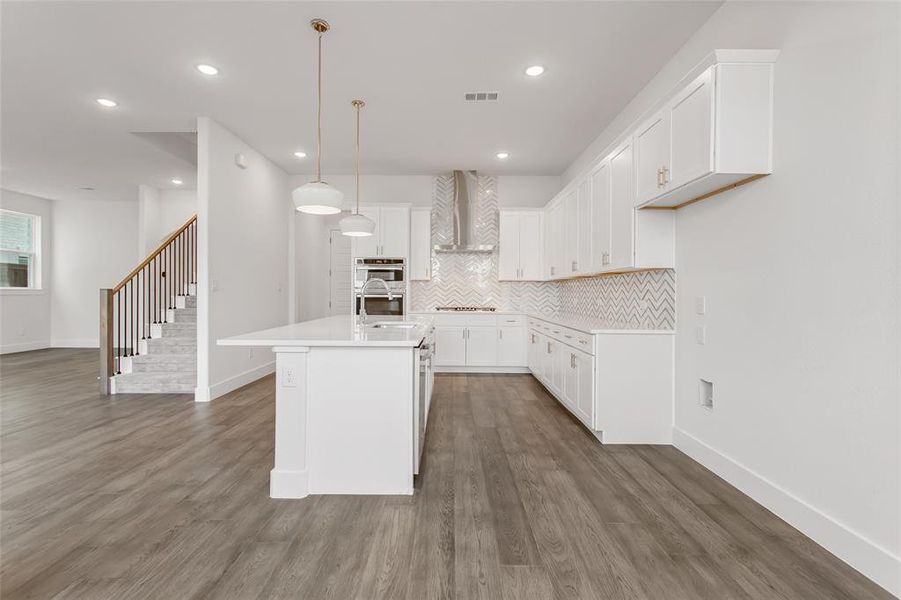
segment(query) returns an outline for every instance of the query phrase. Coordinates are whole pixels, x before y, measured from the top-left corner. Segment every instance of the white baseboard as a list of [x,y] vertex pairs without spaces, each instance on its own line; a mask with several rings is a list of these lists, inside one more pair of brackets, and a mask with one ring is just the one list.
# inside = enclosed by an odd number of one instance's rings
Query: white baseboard
[[309,494],[309,479],[307,470],[297,471],[291,471],[272,469],[270,473],[270,498],[295,499],[306,498]]
[[486,366],[434,366],[434,373],[479,373],[512,374],[531,373],[528,367],[487,366]]
[[211,386],[207,388],[199,387],[195,389],[195,401],[202,402],[207,402],[226,394],[245,385],[272,373],[275,371],[275,360],[248,370]]
[[33,341],[29,342],[24,342],[0,345],[0,354],[5,354],[44,349],[52,346],[46,341]]
[[677,427],[673,427],[673,446],[718,475],[819,544],[824,548],[897,597],[901,597],[901,558],[863,536],[726,455],[711,447]]
[[50,343],[50,347],[55,348],[99,348],[99,341],[95,338],[68,338],[64,339],[51,339]]

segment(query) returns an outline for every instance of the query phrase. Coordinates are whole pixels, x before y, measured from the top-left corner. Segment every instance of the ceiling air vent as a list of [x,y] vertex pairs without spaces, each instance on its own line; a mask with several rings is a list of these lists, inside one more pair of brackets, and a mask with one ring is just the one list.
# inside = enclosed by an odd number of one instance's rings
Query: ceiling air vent
[[495,91],[491,92],[471,92],[465,93],[465,102],[472,102],[497,101],[499,93]]

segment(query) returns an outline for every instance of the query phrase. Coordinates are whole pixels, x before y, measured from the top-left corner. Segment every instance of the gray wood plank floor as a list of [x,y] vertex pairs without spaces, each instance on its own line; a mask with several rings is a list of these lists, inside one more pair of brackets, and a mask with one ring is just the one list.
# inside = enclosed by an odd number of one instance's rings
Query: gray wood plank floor
[[268,475],[272,462],[274,381],[268,377],[204,406],[185,396],[123,395],[105,398],[96,393],[96,350],[46,350],[4,356],[0,359],[2,486],[0,501],[0,594],[4,598],[128,599],[133,598],[450,599],[544,600],[549,599],[877,599],[889,595],[713,474],[670,447],[636,446],[602,447],[528,375],[439,375],[422,471],[413,497],[314,497],[297,501],[268,499]]

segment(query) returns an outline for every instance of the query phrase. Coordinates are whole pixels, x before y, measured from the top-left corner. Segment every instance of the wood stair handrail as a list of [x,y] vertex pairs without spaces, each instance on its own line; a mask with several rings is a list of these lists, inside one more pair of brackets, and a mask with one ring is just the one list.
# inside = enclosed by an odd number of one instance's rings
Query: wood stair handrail
[[154,259],[161,254],[164,249],[176,238],[197,220],[197,216],[195,213],[193,216],[169,236],[132,271],[111,290],[111,294],[117,292],[136,275],[150,263]]

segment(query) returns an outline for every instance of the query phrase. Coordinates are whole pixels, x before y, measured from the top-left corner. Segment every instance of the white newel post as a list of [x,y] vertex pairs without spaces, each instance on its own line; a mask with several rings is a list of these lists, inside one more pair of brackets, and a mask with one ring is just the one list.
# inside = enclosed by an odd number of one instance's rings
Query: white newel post
[[309,347],[277,347],[272,349],[277,354],[276,365],[275,450],[274,466],[270,478],[270,498],[305,498],[309,493],[309,477],[307,461],[307,411],[308,391],[307,366],[309,354]]

